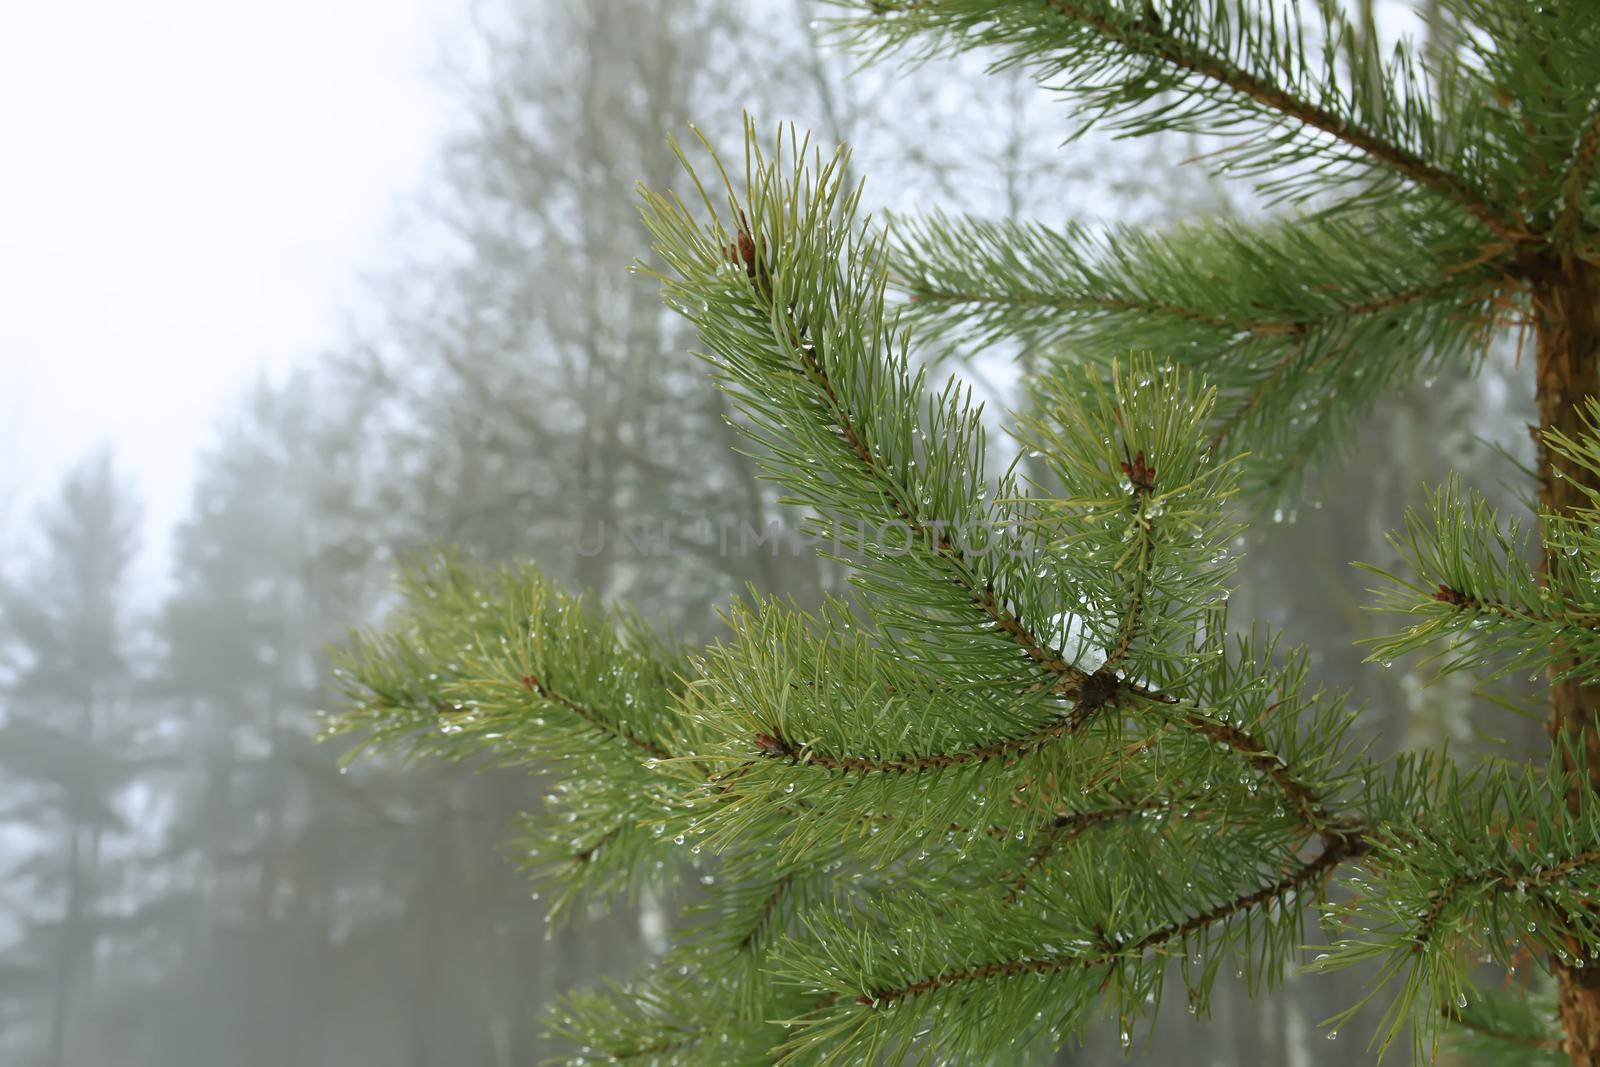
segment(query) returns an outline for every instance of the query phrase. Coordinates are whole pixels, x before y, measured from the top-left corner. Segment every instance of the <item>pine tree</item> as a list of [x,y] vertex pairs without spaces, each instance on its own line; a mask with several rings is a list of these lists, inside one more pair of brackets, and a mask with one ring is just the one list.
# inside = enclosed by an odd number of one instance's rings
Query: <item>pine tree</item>
[[37,1062],[54,1066],[95,1058],[97,1033],[89,1007],[107,940],[140,932],[139,918],[119,897],[117,879],[125,865],[103,862],[113,840],[131,834],[122,800],[131,781],[145,769],[139,725],[126,714],[133,678],[127,581],[137,542],[138,510],[105,451],[90,456],[69,472],[56,499],[40,513],[39,553],[26,574],[0,585],[0,637],[16,659],[3,687],[5,707],[0,719],[0,767],[8,784],[0,825],[18,844],[21,859],[5,871],[5,884],[19,896],[6,933],[19,936],[4,949],[15,984],[11,994],[26,1009],[11,1030],[23,1044],[10,1052],[22,1056],[30,1044],[38,1051]]
[[[319,425],[312,380],[297,374],[278,384],[259,379],[244,390],[199,461],[191,513],[174,530],[172,588],[154,621],[161,647],[150,691],[167,703],[167,727],[178,772],[163,781],[162,864],[174,874],[169,891],[179,922],[161,984],[129,1002],[128,1013],[143,1024],[142,1061],[170,1063],[226,1055],[240,1065],[314,1059],[333,1028],[326,1018],[338,974],[327,905],[339,880],[366,857],[345,835],[346,812],[362,803],[338,776],[332,753],[313,751],[309,721],[319,671],[313,660],[317,646],[333,629],[317,601],[360,603],[360,585],[318,556],[326,530],[314,521],[312,504],[332,452]],[[310,796],[320,803],[315,835],[306,831]]]
[[[705,388],[682,327],[625,270],[638,250],[639,232],[629,190],[641,178],[657,186],[674,180],[678,168],[661,134],[695,108],[739,112],[706,91],[729,92],[708,61],[718,50],[754,47],[726,0],[613,0],[601,5],[511,5],[509,24],[481,29],[479,72],[461,101],[469,119],[447,145],[447,199],[436,220],[454,256],[393,279],[385,342],[347,362],[379,387],[354,399],[364,414],[377,407],[383,464],[371,480],[384,497],[374,509],[374,526],[400,545],[446,540],[496,560],[516,553],[572,575],[583,587],[622,595],[660,621],[704,636],[716,631],[710,608],[751,580],[766,588],[816,588],[824,580],[812,554],[794,550],[718,556],[713,517],[735,500],[751,528],[763,528],[774,508],[748,459],[732,450],[723,397]],[[665,540],[680,547],[675,566],[649,566]],[[654,19],[660,25],[647,36],[636,28]]]
[[[1465,1034],[1498,1062],[1600,1063],[1600,638],[1600,180],[1600,6],[1576,0],[1440,0],[1454,47],[1388,51],[1336,8],[1249,0],[871,0],[845,26],[869,50],[982,51],[1075,99],[1091,124],[1138,136],[1178,130],[1223,141],[1213,159],[1281,204],[1266,221],[1198,222],[1160,233],[930,218],[882,229],[863,219],[844,164],[782,134],[771,148],[749,133],[738,179],[718,160],[695,168],[697,199],[646,191],[643,209],[667,301],[690,321],[766,472],[804,513],[808,533],[852,567],[855,595],[810,609],[753,596],[727,610],[728,636],[700,651],[664,647],[635,616],[565,592],[528,567],[487,570],[446,558],[414,570],[393,628],[358,640],[343,669],[352,704],[339,725],[378,742],[452,758],[485,752],[562,771],[527,851],[566,900],[596,906],[623,888],[698,872],[673,949],[633,983],[570,996],[552,1022],[591,1057],[667,1063],[987,1062],[1041,1053],[1109,1014],[1127,1045],[1173,981],[1200,1015],[1225,968],[1262,993],[1324,939],[1310,971],[1370,967],[1379,1051],[1406,1032],[1415,1059],[1431,1059],[1445,1034]],[[1470,375],[1500,336],[1531,333],[1540,425],[1534,519],[1506,517],[1456,480],[1430,491],[1395,539],[1409,570],[1377,576],[1396,631],[1371,649],[1375,660],[1422,652],[1450,671],[1548,678],[1550,752],[1463,762],[1437,751],[1373,757],[1360,710],[1317,682],[1310,653],[1227,615],[1237,525],[1292,499],[1386,393],[1429,374]],[[957,379],[933,389],[912,357],[911,343],[1024,342],[1038,362],[1016,434],[1028,463],[992,480],[980,411]],[[1474,977],[1480,962],[1547,971],[1554,997],[1522,999]]]
[[504,824],[524,804],[526,781],[442,766],[425,776],[398,765],[367,767],[362,775],[341,775],[336,750],[315,744],[312,709],[325,702],[323,650],[387,588],[387,569],[362,510],[350,511],[360,444],[345,437],[346,419],[327,410],[324,382],[299,372],[279,382],[255,381],[237,398],[199,462],[191,512],[175,531],[172,590],[153,622],[161,645],[149,690],[165,701],[164,733],[174,772],[146,783],[160,798],[158,868],[174,922],[151,956],[161,979],[142,990],[121,990],[118,1064],[277,1064],[510,1063],[501,1046],[530,1047],[537,1037],[533,1011],[543,924],[527,905],[526,881],[502,864],[476,862],[496,846]]

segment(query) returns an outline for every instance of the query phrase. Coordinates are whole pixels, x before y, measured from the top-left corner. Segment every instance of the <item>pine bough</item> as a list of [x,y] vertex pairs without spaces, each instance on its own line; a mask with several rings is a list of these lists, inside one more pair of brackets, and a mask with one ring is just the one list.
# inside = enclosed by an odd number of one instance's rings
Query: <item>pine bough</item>
[[[1378,1047],[1409,1031],[1413,1055],[1430,1059],[1446,1030],[1512,1064],[1564,1058],[1548,1005],[1474,987],[1477,963],[1600,967],[1600,805],[1582,788],[1586,754],[1561,740],[1547,764],[1459,767],[1438,753],[1376,762],[1357,739],[1358,710],[1314,681],[1306,652],[1228,620],[1237,494],[1277,494],[1377,391],[1422,372],[1430,360],[1475,359],[1506,308],[1504,262],[1523,253],[1528,219],[1502,206],[1514,174],[1458,128],[1474,112],[1429,110],[1404,54],[1375,79],[1329,20],[1322,54],[1268,6],[1204,3],[930,1],[870,4],[865,33],[991,50],[1060,78],[1124,131],[1221,127],[1264,140],[1245,161],[1285,196],[1346,188],[1352,209],[1262,228],[1223,223],[1156,237],[935,218],[890,232],[863,219],[844,164],[782,134],[768,152],[748,132],[742,173],[692,165],[694,203],[647,190],[643,208],[667,301],[698,329],[713,376],[735,403],[754,457],[852,573],[855,595],[807,609],[754,595],[727,610],[728,637],[698,652],[664,645],[636,618],[562,591],[529,566],[492,569],[445,558],[414,568],[392,627],[355,640],[340,671],[350,702],[334,729],[414,752],[532,764],[556,783],[522,849],[565,911],[649,886],[684,903],[672,949],[635,980],[565,998],[551,1026],[581,1050],[574,1062],[709,1063],[981,1062],[1048,1051],[1105,1015],[1130,1043],[1173,984],[1199,1016],[1224,970],[1261,992],[1299,964],[1318,972],[1368,964],[1384,1007]],[[1600,656],[1600,498],[1519,527],[1452,481],[1398,535],[1410,574],[1386,577],[1383,605],[1404,619],[1374,657],[1433,650],[1449,669],[1544,670],[1587,680]],[[1030,464],[993,477],[979,409],[957,379],[933,386],[909,354],[912,329],[923,339],[1018,337],[1066,356],[1042,376],[1016,433]],[[1546,445],[1566,469],[1600,472],[1600,408],[1590,407],[1585,434],[1550,434]],[[1539,177],[1587,219],[1589,174]],[[1492,44],[1470,37],[1484,83],[1502,75]],[[1367,350],[1398,335],[1405,355],[1375,366]],[[1592,42],[1592,18],[1539,30]],[[1477,18],[1512,17],[1486,1],[1456,6]],[[1536,134],[1527,124],[1495,130],[1503,144]],[[1529,565],[1535,533],[1555,562]],[[1134,346],[1164,355],[1100,358]]]

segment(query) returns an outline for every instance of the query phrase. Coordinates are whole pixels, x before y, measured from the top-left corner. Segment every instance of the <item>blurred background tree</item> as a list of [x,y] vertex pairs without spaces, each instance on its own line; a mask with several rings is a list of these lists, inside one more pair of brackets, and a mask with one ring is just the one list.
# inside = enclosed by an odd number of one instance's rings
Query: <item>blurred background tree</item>
[[40,514],[37,546],[21,578],[0,586],[0,617],[7,646],[6,720],[0,726],[0,764],[7,774],[0,815],[17,834],[17,848],[8,851],[4,888],[15,941],[0,977],[10,1008],[6,1031],[26,1034],[50,1067],[91,1061],[104,1053],[89,1025],[108,962],[139,929],[140,900],[130,894],[137,877],[130,793],[150,766],[144,758],[144,730],[128,700],[135,680],[132,653],[139,639],[139,622],[127,598],[126,577],[136,549],[137,509],[116,474],[110,454],[101,450],[68,474],[55,502]]

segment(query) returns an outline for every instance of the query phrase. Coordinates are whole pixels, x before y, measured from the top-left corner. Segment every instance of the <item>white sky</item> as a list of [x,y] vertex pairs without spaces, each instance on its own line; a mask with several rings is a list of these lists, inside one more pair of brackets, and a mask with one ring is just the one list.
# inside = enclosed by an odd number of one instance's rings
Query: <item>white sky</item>
[[433,78],[445,33],[459,28],[466,0],[0,0],[0,540],[26,529],[35,503],[75,457],[107,439],[146,503],[147,581],[162,567],[165,532],[186,510],[196,451],[209,437],[222,404],[262,366],[280,368],[340,339],[343,311],[360,298],[359,271],[380,266],[386,232],[421,180],[448,115],[449,100]]

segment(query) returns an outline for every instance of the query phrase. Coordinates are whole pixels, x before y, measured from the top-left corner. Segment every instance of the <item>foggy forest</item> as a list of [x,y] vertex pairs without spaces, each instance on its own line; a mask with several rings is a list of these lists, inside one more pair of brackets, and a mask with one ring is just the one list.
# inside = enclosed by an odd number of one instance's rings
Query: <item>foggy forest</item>
[[[1016,67],[987,74],[980,56],[863,63],[827,38],[824,6],[802,0],[498,0],[461,6],[437,73],[452,108],[419,187],[358,279],[370,312],[283,365],[252,370],[210,420],[181,519],[152,530],[139,471],[113,434],[39,482],[0,460],[0,1065],[23,1067],[509,1067],[573,1053],[547,1033],[549,1007],[564,991],[623,976],[666,947],[673,906],[646,885],[605,916],[554,899],[529,877],[518,825],[560,782],[524,767],[357,753],[357,740],[323,735],[339,700],[338,651],[353,628],[381,623],[395,607],[397,568],[446,548],[486,561],[531,560],[564,583],[631,606],[660,634],[700,646],[725,632],[721,608],[750,589],[810,604],[849,590],[843,568],[815,553],[739,441],[729,399],[710,385],[691,329],[663,308],[658,286],[629,267],[650,254],[634,188],[690,191],[667,139],[695,129],[736,158],[746,113],[763,131],[791,122],[823,146],[852,145],[851,171],[875,220],[929,209],[1092,225],[1268,217],[1277,206],[1195,164],[1216,146],[1199,134],[1123,139],[1098,131],[1071,142],[1057,101]],[[1275,507],[1240,538],[1244,559],[1231,609],[1311,647],[1317,675],[1363,704],[1379,751],[1543,744],[1542,724],[1507,719],[1464,679],[1416,657],[1360,668],[1383,621],[1363,609],[1373,579],[1348,563],[1398,564],[1389,539],[1421,486],[1457,472],[1509,509],[1533,456],[1534,388],[1513,338],[1494,348],[1477,377],[1439,374],[1381,400],[1352,448],[1318,471],[1298,504]],[[1130,1052],[1110,1025],[1056,1053],[1057,1064],[1331,1065],[1362,1061],[1362,1015],[1331,1042],[1320,1023],[1360,994],[1362,973],[1295,978],[1267,999],[1222,976],[1207,1026],[1173,1010]],[[985,405],[998,472],[1018,447],[999,429],[1037,352],[1007,343],[917,353],[944,374],[957,370]],[[1432,0],[1351,0],[1370,33],[1415,35],[1427,49],[1456,47]]]

